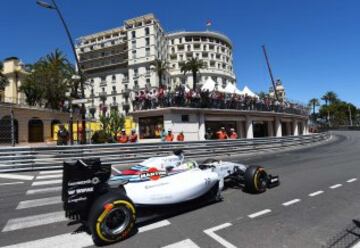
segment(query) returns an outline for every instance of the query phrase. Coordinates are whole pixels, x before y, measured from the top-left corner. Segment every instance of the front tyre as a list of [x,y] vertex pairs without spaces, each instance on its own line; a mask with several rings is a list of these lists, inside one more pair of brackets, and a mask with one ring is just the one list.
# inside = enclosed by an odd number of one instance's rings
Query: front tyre
[[256,194],[257,193],[261,193],[266,191],[267,185],[268,176],[264,169],[265,168],[263,168],[259,166],[249,166],[246,170],[244,176],[245,185],[245,189],[247,192]]
[[136,214],[135,207],[131,200],[123,193],[120,190],[115,192],[110,192],[98,198],[94,203],[89,213],[89,217],[88,224],[95,244],[100,246],[109,244],[126,239],[131,232],[135,224],[136,218]]

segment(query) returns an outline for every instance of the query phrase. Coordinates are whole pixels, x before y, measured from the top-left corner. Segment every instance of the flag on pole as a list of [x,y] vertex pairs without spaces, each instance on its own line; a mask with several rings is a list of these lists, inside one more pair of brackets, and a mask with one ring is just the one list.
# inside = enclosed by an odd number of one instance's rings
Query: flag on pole
[[212,21],[209,19],[208,18],[206,25],[208,27],[212,26]]

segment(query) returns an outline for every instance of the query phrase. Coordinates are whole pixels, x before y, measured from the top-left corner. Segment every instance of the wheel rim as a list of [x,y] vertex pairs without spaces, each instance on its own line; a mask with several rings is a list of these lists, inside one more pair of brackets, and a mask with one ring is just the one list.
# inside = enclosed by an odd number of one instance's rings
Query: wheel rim
[[131,220],[131,214],[128,209],[124,206],[119,206],[118,208],[112,209],[106,217],[102,224],[102,228],[105,232],[112,236],[118,235],[125,231],[128,225],[130,224]]
[[267,183],[267,175],[265,171],[261,170],[261,172],[260,170],[257,176],[257,185],[259,190],[263,190],[266,189]]

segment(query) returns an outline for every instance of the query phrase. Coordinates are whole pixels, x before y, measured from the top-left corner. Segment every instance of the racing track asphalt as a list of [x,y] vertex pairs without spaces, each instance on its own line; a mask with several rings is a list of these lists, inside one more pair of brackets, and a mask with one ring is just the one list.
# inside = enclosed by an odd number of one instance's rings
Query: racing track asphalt
[[[108,247],[147,248],[153,248],[169,246],[169,248],[191,248],[200,247],[204,248],[265,247],[283,248],[290,247],[326,247],[327,242],[346,228],[354,218],[360,218],[360,132],[333,132],[334,140],[321,146],[309,147],[304,149],[271,153],[262,153],[258,155],[249,157],[232,157],[227,159],[246,164],[258,164],[263,166],[272,174],[280,175],[281,185],[263,194],[253,195],[245,193],[238,189],[228,189],[223,192],[224,200],[220,202],[157,222],[155,226],[146,228],[152,230],[141,232],[126,240]],[[36,197],[24,196],[27,190],[32,189],[30,181],[14,186],[1,186],[4,181],[0,179],[0,231],[6,226],[8,220],[25,216],[37,215],[52,212],[61,211],[61,204],[54,204],[46,206],[17,209],[19,202],[36,198],[60,196],[59,192],[43,194]],[[66,226],[66,222],[58,222],[51,224],[0,233],[0,246],[20,243],[52,237],[57,237],[75,230],[77,226]],[[352,242],[359,238],[354,236]],[[54,186],[48,184],[49,189]],[[342,245],[333,247],[346,247]]]

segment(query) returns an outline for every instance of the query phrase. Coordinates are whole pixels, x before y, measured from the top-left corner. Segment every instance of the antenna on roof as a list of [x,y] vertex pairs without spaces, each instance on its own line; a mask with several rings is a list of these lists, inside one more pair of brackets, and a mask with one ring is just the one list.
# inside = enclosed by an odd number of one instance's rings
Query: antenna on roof
[[276,87],[274,79],[270,65],[268,57],[266,50],[265,45],[262,45],[263,52],[265,57],[269,73],[273,87],[276,99],[276,100],[280,101],[279,100]]

